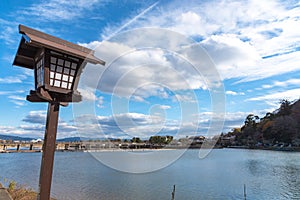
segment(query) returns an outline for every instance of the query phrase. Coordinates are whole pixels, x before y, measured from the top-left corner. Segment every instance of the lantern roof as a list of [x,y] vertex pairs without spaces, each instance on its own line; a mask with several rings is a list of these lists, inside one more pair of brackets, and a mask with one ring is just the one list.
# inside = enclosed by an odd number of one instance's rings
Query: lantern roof
[[87,62],[94,64],[99,64],[104,65],[105,63],[104,61],[94,56],[94,51],[90,49],[70,42],[39,31],[25,26],[20,24],[19,27],[19,32],[22,36],[13,64],[14,65],[23,67],[31,69],[34,69],[34,59],[39,50],[43,48],[46,48],[63,53],[76,57],[83,59]]

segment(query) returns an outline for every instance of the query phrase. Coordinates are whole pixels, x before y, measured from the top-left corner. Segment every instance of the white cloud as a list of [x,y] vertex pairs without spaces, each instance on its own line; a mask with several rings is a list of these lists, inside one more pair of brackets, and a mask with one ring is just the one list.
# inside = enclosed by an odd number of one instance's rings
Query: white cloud
[[25,105],[26,99],[26,97],[25,96],[11,95],[7,97],[10,99],[10,103],[11,102],[18,106],[22,106]]
[[7,97],[10,99],[22,101],[25,101],[27,99],[23,96],[12,95]]
[[14,91],[0,91],[0,95],[11,95],[23,93],[26,91],[21,90],[18,90]]
[[78,90],[82,96],[84,101],[91,101],[95,102],[95,103],[99,108],[103,108],[104,101],[104,97],[102,96],[96,96],[95,91],[95,89],[93,92],[93,89],[89,88],[86,87],[85,89],[81,88],[78,88]]
[[266,84],[262,85],[263,90],[264,89],[268,89],[276,87],[285,87],[293,85],[297,85],[296,86],[300,85],[300,79],[288,79],[290,80],[282,81],[275,81],[271,84]]
[[[78,135],[84,137],[92,137],[96,138],[107,137],[105,138],[112,137],[126,138],[139,137],[146,139],[153,135],[159,134],[166,135],[172,135],[177,138],[184,137],[187,135],[207,135],[209,129],[215,130],[211,125],[211,119],[216,120],[216,123],[226,120],[222,130],[225,132],[230,130],[235,127],[241,127],[246,117],[250,113],[244,112],[229,112],[222,116],[219,114],[215,114],[211,112],[201,112],[190,121],[185,122],[178,120],[165,119],[159,115],[147,115],[139,113],[122,113],[109,116],[99,116],[83,115],[78,117],[76,124]],[[219,132],[213,132],[216,135],[221,133]]]
[[243,92],[237,92],[228,90],[228,91],[225,92],[225,94],[230,95],[236,96],[237,95],[245,95],[245,93]]
[[29,123],[38,124],[43,124],[43,126],[46,122],[46,111],[39,110],[37,111],[30,111],[29,113],[22,121]]
[[21,75],[17,76],[10,76],[2,78],[0,78],[0,83],[3,84],[7,84],[18,83],[22,83],[22,81],[27,77],[24,75]]
[[[81,82],[82,87],[96,88],[103,92],[110,93],[119,96],[133,99],[141,102],[146,100],[144,99],[151,96],[158,96],[162,98],[169,98],[165,90],[170,90],[174,92],[181,90],[207,89],[207,85],[199,72],[190,64],[181,58],[176,56],[169,52],[158,48],[148,48],[136,49],[134,46],[142,42],[139,35],[135,32],[125,37],[130,36],[129,40],[133,38],[133,47],[120,42],[110,42],[106,41],[101,43],[95,42],[84,45],[91,48],[95,46],[96,55],[107,62],[106,68],[102,67],[87,66],[82,75]],[[138,37],[139,41],[135,40],[134,37]],[[155,34],[151,37],[157,37]],[[144,35],[143,39],[147,39]],[[197,55],[198,58],[202,55]],[[148,39],[151,35],[150,32]]]
[[265,94],[267,95],[255,97],[248,99],[250,101],[269,101],[274,102],[274,101],[278,102],[281,99],[287,99],[291,101],[300,98],[300,89],[296,88],[298,89],[292,89],[280,92],[274,92],[270,94]]
[[21,106],[24,106],[25,105],[25,101],[23,101],[11,100],[9,101],[15,104],[17,108]]
[[297,48],[300,41],[300,36],[298,31],[295,27],[300,27],[300,9],[296,2],[292,1],[268,1],[250,0],[241,2],[226,0],[224,1],[194,2],[187,4],[177,1],[164,5],[164,9],[157,9],[152,12],[147,13],[145,17],[135,21],[129,28],[145,27],[161,27],[176,31],[185,35],[203,39],[201,43],[206,49],[216,64],[219,72],[223,79],[240,78],[242,82],[257,80],[281,74],[300,70],[298,63],[300,58]]
[[159,105],[159,108],[163,110],[166,110],[171,108],[171,106],[167,105]]
[[201,35],[205,34],[206,29],[205,31],[204,27],[208,28],[208,26],[206,26],[205,22],[201,17],[201,16],[192,11],[188,11],[188,12],[181,13],[180,15],[175,18],[176,24],[174,27],[171,27],[171,31],[172,30],[182,33],[186,35],[190,35],[192,36],[197,35]]
[[96,101],[97,99],[97,98],[94,91],[91,90],[93,89],[87,89],[79,88],[78,90],[82,96],[83,98],[83,100],[90,101]]
[[[2,134],[13,135],[17,135],[23,137],[43,138],[45,132],[46,118],[46,111],[40,110],[36,110],[38,111],[30,111],[26,117],[21,121],[25,122],[25,123],[18,126],[0,126],[0,131]],[[66,137],[77,136],[76,134],[77,128],[72,124],[64,121],[60,119],[58,124],[57,137],[60,138]]]
[[173,100],[174,102],[178,101],[181,102],[185,102],[196,103],[197,101],[195,98],[195,96],[188,94],[176,94],[173,96]]
[[121,114],[116,114],[109,116],[94,116],[88,115],[80,116],[75,119],[77,129],[79,135],[86,137],[111,137],[109,136],[130,138],[136,136],[136,137],[147,138],[151,135],[155,134],[165,127],[164,122],[165,124],[165,119],[159,116],[155,115],[147,115],[139,113],[119,113]]
[[256,50],[250,43],[241,41],[236,35],[228,34],[221,34],[223,35],[211,36],[204,40],[200,43],[205,49],[211,57],[217,68],[220,74],[223,79],[227,79],[241,77],[245,77],[249,75],[249,72],[257,70],[257,65],[262,61]]

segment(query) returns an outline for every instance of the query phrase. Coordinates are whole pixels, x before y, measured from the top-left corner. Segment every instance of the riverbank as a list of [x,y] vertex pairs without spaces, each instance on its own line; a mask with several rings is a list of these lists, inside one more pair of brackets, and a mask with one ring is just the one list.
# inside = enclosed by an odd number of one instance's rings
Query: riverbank
[[[38,193],[31,189],[24,186],[18,184],[14,181],[10,181],[7,188],[3,187],[1,183],[0,184],[0,200],[36,200],[38,195]],[[56,200],[53,198],[51,198],[51,200]]]
[[272,146],[268,147],[263,147],[257,146],[259,147],[253,146],[229,146],[225,148],[238,149],[247,149],[262,150],[279,151],[297,152],[300,152],[300,147],[276,147]]
[[12,200],[12,198],[10,194],[9,193],[6,188],[2,187],[1,183],[0,186],[0,200]]
[[[125,148],[127,149],[121,148],[103,148],[86,150],[84,149],[63,149],[65,150],[59,149],[55,151],[57,152],[118,152],[122,151],[127,152],[142,152],[140,151],[148,152],[155,151],[174,150],[195,149],[206,149],[203,147],[193,147],[189,146],[191,147],[172,147],[152,148],[141,148],[133,149]],[[221,149],[225,148],[236,149],[249,149],[262,150],[281,151],[296,152],[300,152],[300,147],[277,147],[269,146],[271,147],[249,146],[228,146],[224,147],[218,146],[214,146],[213,149]],[[39,153],[43,151],[41,150],[7,150],[3,151],[3,149],[0,153]]]

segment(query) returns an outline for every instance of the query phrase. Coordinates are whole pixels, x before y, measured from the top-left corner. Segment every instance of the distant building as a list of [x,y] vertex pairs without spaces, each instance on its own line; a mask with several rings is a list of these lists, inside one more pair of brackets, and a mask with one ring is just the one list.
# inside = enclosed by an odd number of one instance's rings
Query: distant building
[[29,142],[36,143],[42,143],[44,141],[41,139],[35,139],[37,140],[34,139]]

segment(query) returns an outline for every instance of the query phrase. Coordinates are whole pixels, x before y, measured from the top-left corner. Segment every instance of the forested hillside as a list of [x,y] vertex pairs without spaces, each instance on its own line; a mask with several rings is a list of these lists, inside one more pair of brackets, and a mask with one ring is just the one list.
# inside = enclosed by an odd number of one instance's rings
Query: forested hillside
[[279,108],[273,112],[266,113],[264,117],[260,118],[253,114],[249,114],[246,118],[244,124],[241,128],[235,128],[230,132],[222,136],[222,138],[234,138],[233,144],[238,145],[246,145],[250,146],[257,145],[262,145],[266,146],[273,145],[296,146],[300,146],[300,99],[293,102],[286,100],[281,100]]

